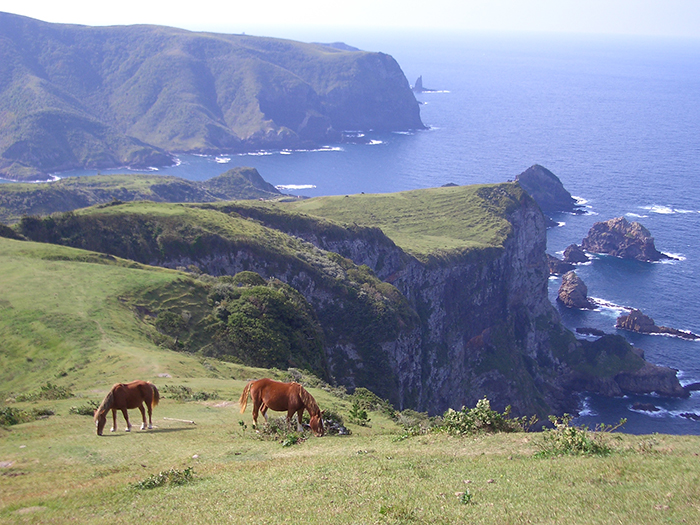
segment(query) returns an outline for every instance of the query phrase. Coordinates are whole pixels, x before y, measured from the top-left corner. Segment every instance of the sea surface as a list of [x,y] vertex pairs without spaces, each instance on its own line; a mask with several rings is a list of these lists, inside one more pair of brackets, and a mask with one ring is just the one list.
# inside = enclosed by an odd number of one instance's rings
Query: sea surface
[[[244,155],[222,154],[217,157],[179,155],[179,165],[156,172],[196,180],[205,180],[236,166],[255,166],[264,178],[289,193],[308,196],[392,192],[443,185],[447,183],[466,184],[508,181],[535,163],[548,167],[585,206],[586,214],[554,216],[560,225],[548,231],[548,252],[558,256],[570,243],[580,243],[594,222],[621,216],[640,222],[652,232],[658,249],[678,259],[660,263],[644,263],[601,256],[575,270],[588,286],[589,295],[605,305],[593,311],[572,311],[555,304],[560,278],[550,278],[550,296],[567,328],[592,327],[623,335],[634,345],[643,349],[649,362],[677,368],[682,385],[700,381],[700,343],[669,337],[616,332],[615,319],[626,308],[637,307],[661,325],[700,333],[700,204],[700,41],[655,38],[518,34],[514,35],[382,34],[359,33],[345,42],[363,49],[388,53],[396,58],[411,84],[422,74],[424,86],[436,90],[416,95],[427,130],[399,133],[366,133],[367,144],[328,145],[315,151],[275,151]],[[644,396],[609,399],[582,395],[579,421],[592,427],[599,423],[612,424],[627,418],[623,431],[639,434],[653,433],[700,434],[700,422],[680,416],[684,413],[700,414],[700,391],[683,400]],[[660,410],[653,413],[631,410],[635,402],[651,403]],[[63,176],[93,175],[97,172],[86,171],[57,174]],[[125,169],[100,172],[123,173]]]

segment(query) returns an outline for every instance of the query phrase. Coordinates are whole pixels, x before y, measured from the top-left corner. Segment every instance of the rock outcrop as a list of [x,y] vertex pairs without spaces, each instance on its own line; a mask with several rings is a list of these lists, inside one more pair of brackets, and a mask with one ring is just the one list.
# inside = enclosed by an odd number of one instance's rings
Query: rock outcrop
[[547,169],[537,164],[532,166],[516,177],[516,180],[523,188],[537,203],[545,214],[549,214],[559,212],[578,213],[582,213],[581,208],[577,205],[575,200],[565,188],[557,176]]
[[700,336],[687,331],[680,330],[663,326],[657,326],[652,318],[644,314],[640,310],[634,309],[628,314],[619,316],[616,322],[616,328],[644,334],[650,334],[667,335],[681,338],[689,340],[693,340],[700,339]]
[[579,264],[584,263],[589,261],[588,257],[580,246],[575,244],[571,244],[564,250],[563,259],[564,262],[574,264]]
[[561,260],[547,253],[547,258],[550,274],[555,275],[562,275],[574,269],[574,265],[570,263]]
[[607,254],[626,259],[635,259],[641,261],[657,261],[671,258],[656,249],[653,238],[648,230],[638,222],[629,222],[623,216],[603,222],[598,222],[594,224],[582,242],[582,248],[587,251],[593,253]]
[[587,287],[581,278],[572,270],[562,276],[562,282],[559,289],[557,300],[569,308],[586,309],[591,309],[595,308],[594,304],[587,298]]

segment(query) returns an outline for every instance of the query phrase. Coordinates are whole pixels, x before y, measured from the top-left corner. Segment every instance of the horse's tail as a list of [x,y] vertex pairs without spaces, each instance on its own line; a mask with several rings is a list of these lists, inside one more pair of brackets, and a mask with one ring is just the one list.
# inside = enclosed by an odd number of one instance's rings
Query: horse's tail
[[311,416],[318,414],[320,411],[320,409],[314,398],[303,386],[299,385],[300,391],[300,395],[302,402],[305,406]]
[[149,382],[149,384],[152,389],[153,394],[152,398],[151,407],[152,408],[158,405],[159,403],[160,397],[159,392],[155,384]]
[[251,387],[253,381],[249,381],[246,385],[239,399],[240,409],[241,415],[246,410],[248,399]]

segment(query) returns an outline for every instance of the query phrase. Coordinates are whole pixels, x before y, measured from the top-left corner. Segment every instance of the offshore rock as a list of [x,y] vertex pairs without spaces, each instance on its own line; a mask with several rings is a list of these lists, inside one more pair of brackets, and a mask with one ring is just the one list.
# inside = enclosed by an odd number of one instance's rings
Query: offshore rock
[[587,287],[581,278],[572,270],[562,276],[562,283],[559,290],[557,299],[562,303],[569,308],[586,309],[593,309],[595,306],[589,300],[587,296]]
[[574,265],[557,258],[547,253],[547,258],[549,269],[551,275],[562,275],[574,269]]
[[652,318],[644,314],[640,310],[632,309],[629,314],[619,316],[616,322],[616,328],[644,334],[657,334],[668,335],[690,340],[700,339],[700,336],[687,331],[680,330],[663,326],[657,326]]
[[571,195],[564,187],[559,178],[549,170],[540,165],[535,164],[516,177],[516,180],[521,186],[537,203],[545,214],[549,214],[557,212],[582,213],[574,198]]
[[582,248],[588,252],[595,253],[607,254],[626,259],[633,259],[649,262],[672,258],[656,250],[654,239],[646,228],[637,222],[629,222],[623,216],[603,222],[596,222],[582,242]]
[[580,246],[575,244],[571,244],[566,248],[564,252],[564,256],[563,260],[568,263],[577,264],[584,263],[589,261],[588,257]]

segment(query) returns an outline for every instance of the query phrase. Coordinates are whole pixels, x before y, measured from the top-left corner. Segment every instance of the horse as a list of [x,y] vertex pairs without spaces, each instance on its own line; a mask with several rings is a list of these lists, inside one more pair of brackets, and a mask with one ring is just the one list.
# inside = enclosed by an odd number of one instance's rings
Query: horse
[[137,380],[129,383],[119,383],[114,385],[104,399],[94,414],[94,418],[97,431],[97,435],[101,436],[106,423],[107,413],[111,408],[113,417],[113,425],[110,431],[114,433],[117,429],[116,411],[121,410],[126,422],[126,432],[130,432],[131,426],[128,415],[127,409],[139,408],[143,421],[141,430],[146,429],[146,417],[143,404],[145,401],[148,412],[148,428],[153,429],[151,418],[152,414],[152,408],[158,405],[160,397],[159,392],[155,385],[147,381]]
[[322,419],[323,412],[319,408],[314,398],[298,383],[285,383],[265,378],[247,382],[239,400],[241,415],[246,410],[249,394],[253,401],[253,407],[252,412],[254,427],[257,427],[257,418],[259,409],[267,422],[267,410],[280,411],[287,411],[287,425],[291,426],[292,415],[296,412],[298,425],[297,426],[298,431],[302,431],[302,416],[305,409],[309,412],[311,429],[318,438],[324,435],[324,429]]

